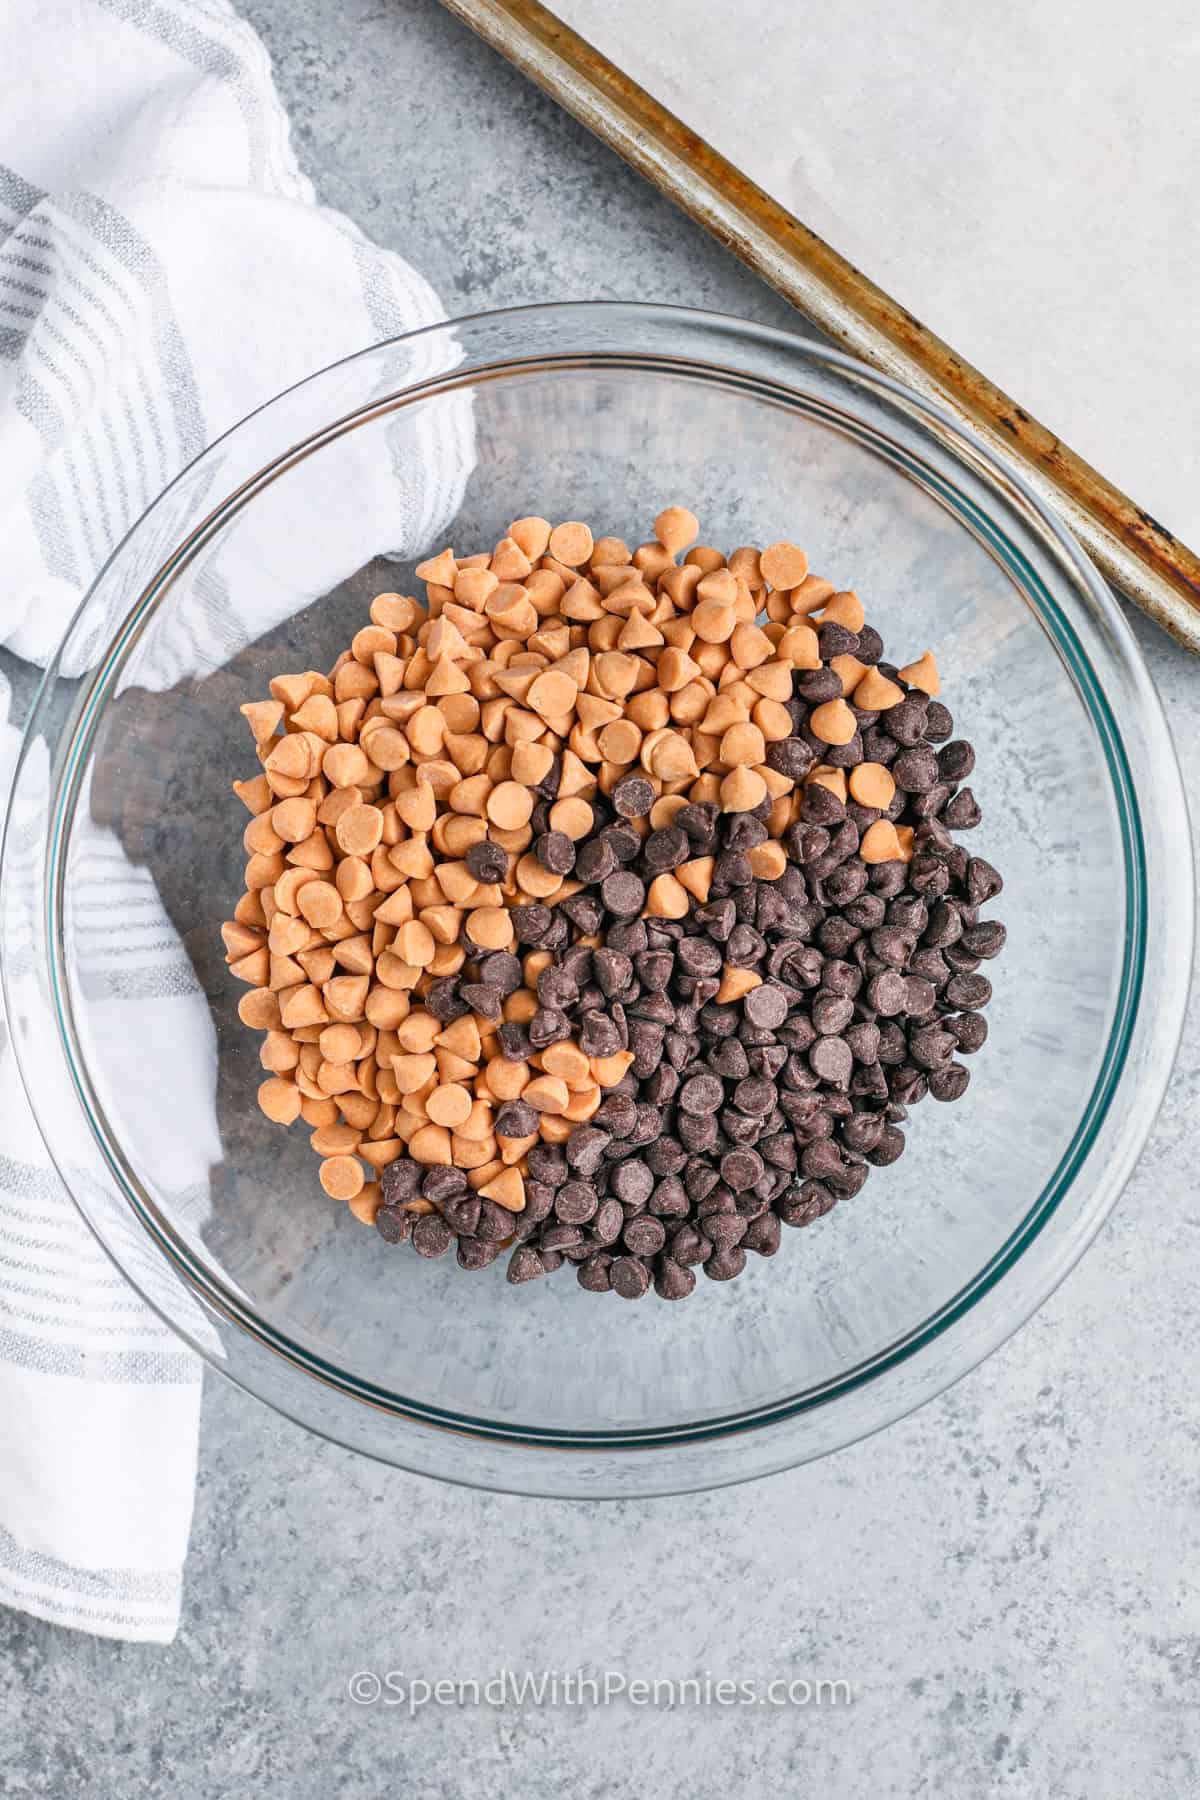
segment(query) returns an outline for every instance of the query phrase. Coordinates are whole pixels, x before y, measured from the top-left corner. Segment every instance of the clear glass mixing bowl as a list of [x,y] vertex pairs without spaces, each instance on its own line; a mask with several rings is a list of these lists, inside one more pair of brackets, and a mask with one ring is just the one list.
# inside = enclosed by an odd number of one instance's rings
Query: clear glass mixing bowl
[[[1030,1315],[1075,1261],[1115,1201],[1155,1115],[1177,1042],[1191,957],[1192,883],[1182,787],[1158,702],[1116,604],[1070,539],[986,450],[913,394],[826,347],[718,316],[619,304],[532,308],[460,321],[366,351],[287,392],[215,444],[154,504],[114,555],[75,619],[31,717],[8,826],[3,897],[6,993],[17,1053],[47,1143],[83,1214],[129,1279],[215,1367],[310,1429],[407,1468],[482,1486],[569,1496],[634,1495],[735,1482],[833,1450],[910,1410],[963,1373]],[[917,1110],[905,1158],[732,1284],[705,1283],[683,1306],[586,1295],[569,1273],[514,1290],[500,1264],[474,1275],[388,1247],[322,1194],[302,1126],[285,1135],[257,1112],[258,1039],[241,1027],[217,929],[240,892],[244,814],[228,784],[254,768],[238,706],[284,669],[327,666],[356,629],[375,590],[409,587],[413,562],[443,546],[489,545],[515,516],[580,517],[638,543],[662,504],[691,504],[716,545],[796,538],[818,571],[857,588],[898,662],[935,645],[958,729],[975,741],[984,821],[974,842],[1004,873],[1008,951],[996,967],[990,1037],[961,1104]]]

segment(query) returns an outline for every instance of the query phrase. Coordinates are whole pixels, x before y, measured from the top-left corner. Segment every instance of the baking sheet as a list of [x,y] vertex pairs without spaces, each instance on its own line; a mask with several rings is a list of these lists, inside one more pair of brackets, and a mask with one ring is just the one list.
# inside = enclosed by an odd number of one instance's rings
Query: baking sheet
[[653,0],[554,0],[558,14],[755,181],[1178,535],[1200,544],[1200,233],[1195,195],[1200,163],[1200,11],[1193,0],[1158,0],[1136,11],[1120,0],[1008,0],[1001,6],[962,5],[962,0],[864,0],[806,7],[787,0]]
[[[1112,582],[1191,649],[1200,651],[1200,558],[1138,503],[1125,494],[1020,403],[839,252],[539,0],[443,0],[450,9],[769,281],[839,343],[938,401],[980,433],[1061,515]],[[643,41],[657,43],[663,23],[703,23],[703,4],[670,11],[671,0],[653,13],[655,33]],[[754,124],[788,130],[788,122],[755,117]],[[595,15],[597,37],[613,9],[607,6]],[[802,75],[795,82],[797,105],[806,96]],[[739,10],[738,27],[759,14]]]

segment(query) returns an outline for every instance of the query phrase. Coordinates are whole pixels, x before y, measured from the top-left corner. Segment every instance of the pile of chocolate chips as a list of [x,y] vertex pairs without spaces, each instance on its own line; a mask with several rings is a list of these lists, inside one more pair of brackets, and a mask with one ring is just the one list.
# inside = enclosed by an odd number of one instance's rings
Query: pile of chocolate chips
[[[500,1047],[512,1059],[569,1037],[592,1057],[631,1050],[631,1069],[563,1146],[536,1145],[529,1151],[525,1209],[516,1215],[471,1191],[464,1171],[398,1160],[384,1170],[378,1233],[435,1257],[455,1243],[462,1268],[483,1268],[511,1243],[508,1280],[520,1284],[572,1263],[585,1290],[678,1300],[693,1292],[697,1267],[713,1280],[730,1280],[745,1269],[748,1252],[771,1257],[780,1247],[782,1225],[809,1225],[903,1153],[908,1110],[926,1096],[956,1101],[971,1079],[962,1060],[983,1046],[991,984],[979,969],[1004,947],[1005,927],[979,911],[1003,886],[997,870],[953,840],[981,819],[968,779],[975,757],[943,704],[914,689],[883,715],[856,710],[858,730],[852,742],[834,748],[806,729],[810,709],[842,693],[839,675],[827,668],[795,675],[794,735],[769,746],[769,764],[800,782],[818,761],[849,770],[865,759],[889,767],[897,789],[886,814],[846,801],[817,781],[805,787],[802,814],[783,839],[790,862],[778,880],[757,880],[745,853],[766,839],[767,802],[755,812],[722,816],[713,805],[687,804],[669,826],[642,837],[625,822],[648,813],[655,794],[646,780],[630,774],[596,802],[596,830],[580,845],[547,827],[557,777],[552,769],[532,821],[538,859],[585,885],[557,906],[525,905],[514,914],[520,944],[558,953],[537,980],[539,1011],[527,1024],[501,1023]],[[519,958],[503,951],[433,986],[425,1005],[446,1021],[470,1011],[499,1021],[505,996],[522,984]],[[639,917],[651,879],[695,857],[716,857],[710,897],[680,921]],[[868,864],[858,854],[861,836],[880,816],[914,829],[912,860]],[[497,1134],[518,1139],[537,1129],[532,1109],[516,1099],[497,1115]],[[716,1001],[723,968],[751,969],[761,981],[731,1004]],[[899,682],[870,627],[856,635],[853,653]],[[836,624],[821,628],[822,656],[840,655]],[[419,1194],[439,1210],[415,1216],[404,1205]]]

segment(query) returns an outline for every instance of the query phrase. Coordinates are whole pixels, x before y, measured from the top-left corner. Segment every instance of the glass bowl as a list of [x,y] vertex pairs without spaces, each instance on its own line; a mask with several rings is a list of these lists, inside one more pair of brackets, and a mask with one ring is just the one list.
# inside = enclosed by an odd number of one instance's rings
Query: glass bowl
[[[121,544],[75,618],[30,719],[8,825],[3,902],[6,994],[17,1054],[48,1147],[86,1219],[133,1285],[214,1367],[312,1430],[406,1468],[484,1487],[589,1498],[668,1492],[747,1479],[834,1450],[909,1411],[965,1372],[1031,1314],[1078,1257],[1115,1201],[1155,1116],[1178,1040],[1191,955],[1192,881],[1182,786],[1157,698],[1114,601],[1067,534],[985,449],[922,399],[828,347],[716,315],[619,304],[537,307],[457,321],[367,351],[305,381],[240,424],[178,478]],[[702,1282],[683,1306],[584,1294],[570,1274],[514,1289],[501,1262],[475,1275],[389,1247],[321,1192],[303,1126],[286,1134],[257,1111],[258,1038],[241,1027],[218,931],[241,891],[243,812],[229,781],[255,770],[239,706],[285,669],[329,666],[380,589],[411,590],[412,564],[441,547],[490,545],[522,513],[578,518],[639,543],[668,502],[692,505],[708,543],[801,541],[814,569],[858,590],[896,662],[935,646],[957,729],[976,743],[983,821],[971,844],[1004,871],[1008,947],[995,973],[990,1035],[962,1103],[917,1110],[903,1159],[731,1284]]]

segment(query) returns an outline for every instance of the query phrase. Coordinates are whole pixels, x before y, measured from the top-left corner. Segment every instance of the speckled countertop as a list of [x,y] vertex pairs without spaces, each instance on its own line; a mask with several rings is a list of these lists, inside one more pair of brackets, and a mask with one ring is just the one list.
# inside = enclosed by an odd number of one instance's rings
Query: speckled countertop
[[[593,1794],[609,1800],[746,1795],[1042,1800],[1183,1800],[1200,1793],[1195,1693],[1200,1667],[1200,1337],[1193,1308],[1200,1240],[1193,1159],[1200,1035],[1192,1020],[1165,1110],[1118,1212],[1064,1288],[1014,1341],[942,1399],[883,1435],[822,1464],[746,1488],[682,1499],[590,1506],[476,1495],[409,1478],[313,1441],[217,1380],[207,1384],[197,1513],[182,1632],[169,1650],[93,1641],[0,1611],[0,1792],[21,1796],[335,1799],[399,1792],[458,1800]],[[683,301],[797,328],[789,310],[428,0],[252,0],[246,9],[272,50],[302,157],[322,196],[425,268],[453,313],[534,300],[603,296]],[[696,1674],[846,1680],[851,1704],[798,1708],[424,1708],[353,1704],[346,1685],[356,1670],[443,1676],[585,1665],[650,1679]],[[1139,619],[1134,623],[1168,707],[1188,778],[1200,771],[1200,669]]]

